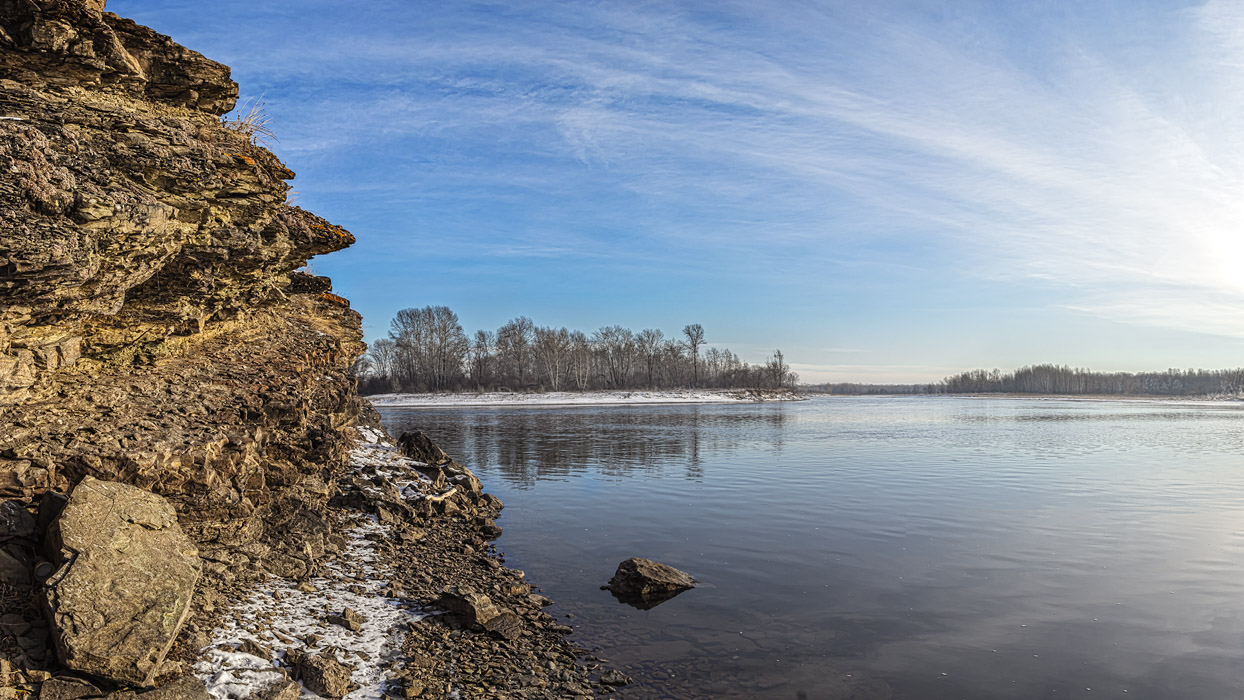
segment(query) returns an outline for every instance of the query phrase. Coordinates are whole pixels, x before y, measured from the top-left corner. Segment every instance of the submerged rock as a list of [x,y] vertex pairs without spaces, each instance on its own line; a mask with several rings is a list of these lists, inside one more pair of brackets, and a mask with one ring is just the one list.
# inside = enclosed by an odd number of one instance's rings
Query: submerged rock
[[179,527],[175,511],[164,498],[134,487],[87,477],[74,489],[69,501],[47,535],[53,549],[58,552],[60,567],[47,582],[46,607],[60,660],[69,668],[118,682],[149,686],[189,612],[191,597],[202,567],[195,547]]
[[696,580],[687,573],[664,564],[641,558],[630,558],[620,563],[614,575],[608,584],[602,588],[609,590],[619,600],[640,609],[649,609],[695,586]]

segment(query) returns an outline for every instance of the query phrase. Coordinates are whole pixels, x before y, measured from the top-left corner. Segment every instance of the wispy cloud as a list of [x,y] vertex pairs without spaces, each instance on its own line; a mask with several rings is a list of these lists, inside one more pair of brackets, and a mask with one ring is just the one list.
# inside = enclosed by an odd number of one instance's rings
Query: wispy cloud
[[[246,11],[272,13],[285,6],[294,27],[278,36],[255,36],[250,29],[209,39],[226,55],[265,46],[263,62],[246,77],[268,86],[275,109],[297,115],[277,147],[289,158],[311,163],[321,189],[360,187],[358,170],[332,177],[315,164],[362,152],[384,161],[382,176],[427,199],[500,201],[494,225],[531,237],[505,251],[511,255],[612,255],[622,263],[710,267],[728,275],[761,265],[778,267],[816,289],[825,264],[871,262],[877,271],[909,266],[1056,294],[1068,310],[1140,324],[1244,339],[1244,234],[1244,11],[1238,3],[1213,0],[1200,5],[1091,3],[1080,6],[971,2],[932,6],[917,3],[380,3],[349,9],[317,4],[330,21],[313,22],[282,3]],[[451,238],[473,247],[488,241],[484,234]]]

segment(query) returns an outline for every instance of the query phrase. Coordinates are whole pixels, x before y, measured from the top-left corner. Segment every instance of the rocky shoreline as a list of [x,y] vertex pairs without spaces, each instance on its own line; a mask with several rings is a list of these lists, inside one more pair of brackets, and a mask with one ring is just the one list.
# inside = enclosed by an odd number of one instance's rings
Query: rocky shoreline
[[503,504],[486,494],[468,469],[450,459],[423,436],[405,436],[401,450],[375,423],[361,427],[351,466],[328,510],[348,542],[326,561],[323,574],[306,582],[273,578],[248,591],[240,591],[211,618],[217,626],[205,637],[202,622],[186,649],[207,649],[193,668],[215,698],[236,697],[240,686],[253,690],[249,697],[260,697],[268,686],[299,675],[301,659],[317,654],[330,654],[366,685],[352,689],[347,697],[441,698],[446,697],[511,698],[608,697],[613,688],[601,680],[624,682],[566,639],[573,630],[542,611],[551,601],[539,594],[521,571],[510,569],[490,541],[501,533],[493,521]]
[[287,202],[293,173],[258,142],[243,120],[223,120],[239,94],[228,68],[106,9],[105,0],[0,1],[0,344],[0,700],[95,698],[169,700],[323,697],[584,697],[611,693],[593,662],[564,638],[569,631],[541,610],[546,601],[490,546],[499,507],[469,471],[417,435],[391,445],[369,405],[358,398],[352,366],[364,350],[360,318],[324,279],[298,270],[311,258],[352,245],[351,233]]

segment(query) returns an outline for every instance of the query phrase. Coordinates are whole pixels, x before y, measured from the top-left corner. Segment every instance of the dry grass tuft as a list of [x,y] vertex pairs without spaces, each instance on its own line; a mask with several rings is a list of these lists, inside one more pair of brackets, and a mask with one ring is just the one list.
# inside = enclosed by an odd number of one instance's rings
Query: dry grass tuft
[[266,147],[273,141],[277,141],[274,131],[270,128],[271,119],[266,112],[266,104],[263,100],[263,94],[256,98],[251,98],[239,104],[232,113],[232,117],[227,115],[221,118],[221,124],[227,128],[244,135],[252,145]]

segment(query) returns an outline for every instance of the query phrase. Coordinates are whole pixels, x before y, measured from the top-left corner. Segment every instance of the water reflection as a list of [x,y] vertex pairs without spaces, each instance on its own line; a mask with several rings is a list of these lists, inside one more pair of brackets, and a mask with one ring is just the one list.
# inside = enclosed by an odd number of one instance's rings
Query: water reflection
[[587,473],[616,478],[643,473],[665,477],[675,471],[688,481],[703,481],[705,459],[736,449],[745,442],[762,442],[780,454],[787,415],[784,405],[737,406],[735,411],[724,411],[719,407],[685,406],[669,407],[605,407],[545,409],[385,409],[385,423],[395,435],[404,430],[424,430],[451,455],[475,468],[487,468],[513,486],[529,489],[539,480],[566,479]]
[[[557,601],[550,614],[573,614],[574,642],[592,647],[637,679],[625,698],[918,698],[922,700],[977,698],[1141,697],[1204,700],[1239,697],[1244,686],[1244,563],[1244,410],[1215,406],[935,398],[823,400],[787,406],[705,406],[536,409],[386,410],[383,415],[390,430],[421,428],[474,469],[506,504],[500,546]],[[623,606],[600,588],[623,558],[654,558],[709,582],[647,611]]]

